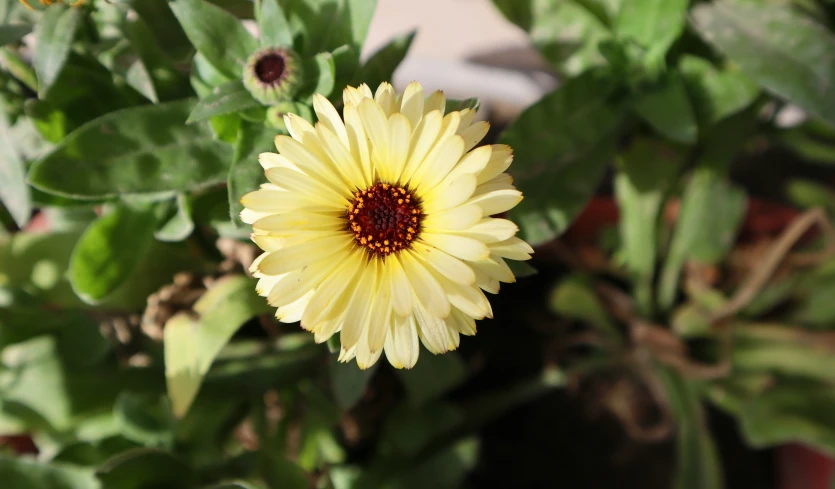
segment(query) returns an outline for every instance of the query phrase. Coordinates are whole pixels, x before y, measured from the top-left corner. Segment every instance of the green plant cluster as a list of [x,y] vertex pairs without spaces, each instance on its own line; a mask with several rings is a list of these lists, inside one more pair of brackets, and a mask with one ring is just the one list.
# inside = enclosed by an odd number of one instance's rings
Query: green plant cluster
[[[835,308],[831,302],[832,235],[829,223],[835,209],[835,194],[830,186],[810,176],[809,167],[832,165],[835,149],[835,2],[823,0],[492,0],[505,17],[527,32],[542,56],[561,77],[560,86],[524,112],[501,137],[516,149],[514,178],[527,197],[513,213],[525,239],[534,245],[547,243],[562,234],[609,176],[620,222],[597,245],[612,254],[608,266],[575,264],[572,275],[559,281],[552,294],[552,310],[591,327],[596,336],[592,355],[568,368],[567,375],[589,378],[606,371],[627,372],[650,391],[667,419],[654,428],[671,428],[677,438],[678,462],[675,488],[712,489],[723,487],[722,467],[706,424],[704,403],[710,403],[737,418],[748,445],[761,448],[799,441],[835,455]],[[809,212],[779,226],[759,250],[743,247],[742,230],[762,196],[733,177],[744,164],[753,165],[779,189],[766,197]],[[656,438],[650,428],[637,429],[638,437]],[[736,265],[747,253],[751,262],[740,271]],[[699,273],[723,277],[710,280]]]

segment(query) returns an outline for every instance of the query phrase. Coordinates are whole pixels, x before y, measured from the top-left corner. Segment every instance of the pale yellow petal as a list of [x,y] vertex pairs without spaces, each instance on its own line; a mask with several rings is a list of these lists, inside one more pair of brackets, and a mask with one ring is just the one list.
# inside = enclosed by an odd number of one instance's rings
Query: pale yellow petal
[[472,174],[463,174],[451,179],[449,179],[424,196],[423,211],[430,215],[454,208],[463,204],[472,196],[476,188],[477,178]]
[[270,305],[278,307],[292,303],[309,291],[314,289],[331,273],[337,268],[337,264],[346,258],[348,250],[343,251],[326,259],[315,262],[301,269],[295,270],[284,275],[282,279],[272,288],[267,298]]
[[284,306],[277,308],[275,315],[276,319],[284,323],[294,323],[300,321],[301,317],[311,298],[314,292],[313,290],[309,290],[304,296],[293,302]]
[[422,86],[417,82],[411,82],[406,88],[402,96],[400,111],[409,121],[412,128],[416,128],[424,114],[424,92]]
[[383,111],[386,118],[397,112],[399,108],[397,105],[397,96],[395,91],[391,84],[387,82],[381,83],[376,92],[374,99]]
[[421,225],[424,230],[428,232],[459,230],[468,228],[474,225],[481,220],[483,216],[483,212],[479,206],[474,204],[469,204],[456,207],[439,212],[428,214],[425,216]]
[[282,156],[278,154],[270,152],[267,152],[259,154],[259,162],[264,170],[267,170],[271,168],[282,167],[297,169],[298,168],[288,160]]
[[281,190],[271,190],[261,189],[245,194],[241,199],[241,204],[247,209],[258,212],[267,213],[278,213],[287,212],[299,206],[298,202],[292,193]]
[[374,173],[372,167],[370,154],[370,150],[368,146],[368,140],[357,108],[353,106],[346,106],[343,110],[345,118],[346,129],[350,143],[351,152],[354,160],[360,164],[366,187],[372,185]]
[[456,347],[450,344],[449,337],[445,320],[434,316],[429,311],[419,306],[415,308],[415,315],[418,325],[418,334],[421,341],[426,348],[431,352],[435,354],[440,354],[445,353]]
[[342,349],[350,349],[356,346],[364,328],[366,327],[371,310],[372,302],[377,291],[379,280],[379,260],[371,260],[360,269],[361,276],[346,310],[342,317],[344,321],[340,337]]
[[402,114],[394,114],[389,118],[388,125],[388,130],[389,138],[388,142],[389,152],[389,164],[391,168],[391,173],[389,182],[397,182],[400,178],[405,166],[408,157],[412,132],[411,125],[408,119]]
[[448,326],[460,333],[464,335],[471,336],[476,334],[476,324],[474,319],[466,315],[459,310],[455,309],[454,308],[448,321]]
[[419,354],[419,346],[416,320],[414,316],[410,315],[406,317],[399,317],[395,315],[389,329],[386,339],[384,350],[387,358],[392,366],[399,369],[403,368],[410,369],[416,364]]
[[484,260],[471,262],[470,265],[477,273],[480,272],[484,273],[489,277],[507,283],[514,283],[516,279],[512,271],[503,259],[492,255],[491,257]]
[[512,150],[508,145],[496,144],[492,146],[492,151],[490,159],[484,168],[478,176],[478,181],[479,185],[484,183],[499,175],[507,170],[513,161],[513,154]]
[[[247,224],[251,224],[267,216],[271,215],[271,212],[256,211],[248,208],[244,208],[240,213],[240,217],[241,221]],[[299,205],[299,201],[294,201],[291,205],[295,206]],[[294,207],[288,207],[284,210],[289,210]]]
[[490,160],[492,153],[492,146],[488,145],[473,150],[466,153],[460,160],[450,173],[447,178],[452,178],[461,174],[470,173],[478,175],[482,172]]
[[258,270],[267,275],[277,275],[285,273],[301,268],[333,255],[353,245],[353,236],[346,233],[342,235],[332,236],[285,248],[272,252],[259,263]]
[[507,173],[502,173],[483,183],[479,184],[474,195],[476,196],[500,190],[515,190],[513,183],[513,179],[511,175]]
[[432,316],[438,318],[444,318],[448,316],[450,312],[450,303],[441,285],[432,275],[421,261],[410,251],[403,251],[398,257],[418,300],[414,305],[413,310],[417,310],[420,303]]
[[489,250],[486,244],[474,239],[449,234],[431,233],[421,233],[421,239],[426,243],[462,260],[477,261],[483,260],[489,258]]
[[478,121],[460,132],[460,136],[463,138],[465,145],[465,151],[468,151],[477,145],[488,133],[490,125],[487,121]]
[[317,93],[313,98],[313,104],[314,110],[321,124],[328,128],[332,133],[336,135],[345,147],[349,147],[349,142],[345,126],[339,114],[329,100],[322,95]]
[[508,211],[517,205],[523,198],[522,193],[517,190],[500,190],[481,195],[470,199],[469,203],[476,204],[480,206],[486,216],[493,215]]
[[421,168],[416,172],[411,181],[415,188],[416,193],[420,196],[427,195],[446,178],[449,173],[460,160],[464,153],[464,146],[463,141],[460,136],[452,136],[436,146],[437,150],[433,149],[424,161],[423,166],[424,170],[421,174]]
[[[280,135],[276,137],[275,142],[280,153],[306,175],[327,185],[337,193],[346,196],[351,196],[351,191],[345,181],[330,162],[322,149],[314,128],[313,135],[316,139],[316,152],[312,152],[308,147],[287,136]],[[286,170],[282,168],[274,168],[266,171]]]
[[373,161],[380,163],[382,167],[376,168],[383,180],[386,181],[391,177],[391,169],[389,164],[388,131],[388,126],[387,117],[379,105],[373,100],[365,99],[358,107],[359,114],[372,148]]
[[353,191],[360,187],[365,185],[365,180],[361,166],[354,158],[349,149],[348,144],[343,144],[337,136],[328,128],[321,124],[316,124],[316,130],[325,152],[330,159],[337,168],[343,177],[344,181],[348,183],[348,187]]
[[257,231],[268,233],[274,233],[295,232],[301,230],[317,230],[336,231],[345,228],[344,218],[342,216],[333,214],[329,215],[303,211],[305,210],[295,210],[286,213],[270,215],[253,223],[253,229]]
[[389,280],[391,292],[392,306],[397,315],[404,317],[412,314],[414,293],[404,270],[400,262],[396,256],[390,256],[385,259],[384,267],[389,271]]
[[486,218],[470,228],[454,232],[456,234],[472,238],[488,244],[503,241],[512,237],[520,230],[516,224],[506,219]]
[[351,253],[346,259],[339,263],[333,273],[326,277],[317,289],[311,301],[302,318],[302,324],[306,329],[311,330],[324,320],[342,318],[358,281],[360,275],[358,272],[364,261],[359,254]]
[[520,261],[529,260],[534,251],[528,243],[516,237],[512,237],[506,240],[494,243],[488,245],[492,254],[503,258],[507,258]]
[[434,110],[439,110],[442,115],[445,110],[446,102],[446,98],[442,90],[437,91],[432,93],[426,100],[424,106],[424,114],[428,114],[430,112]]
[[402,182],[408,182],[411,178],[416,170],[422,165],[424,160],[435,144],[442,128],[442,114],[438,111],[434,111],[427,114],[423,117],[412,135],[409,153],[409,158],[400,180]]
[[421,243],[415,243],[414,247],[417,254],[436,271],[451,281],[465,285],[471,285],[475,284],[475,274],[472,269],[465,262],[446,253],[437,248],[427,246]]
[[286,168],[273,168],[265,172],[266,177],[273,183],[299,198],[302,195],[311,201],[327,206],[332,206],[338,208],[347,208],[349,202],[348,198],[352,198],[350,192],[337,193],[331,186],[322,181],[300,172]]

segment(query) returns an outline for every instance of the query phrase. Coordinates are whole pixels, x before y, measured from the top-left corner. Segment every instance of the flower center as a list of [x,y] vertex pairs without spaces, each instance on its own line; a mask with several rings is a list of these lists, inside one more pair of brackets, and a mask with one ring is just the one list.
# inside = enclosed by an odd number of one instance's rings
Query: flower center
[[356,242],[377,255],[384,256],[409,248],[412,242],[420,231],[421,217],[420,205],[410,191],[405,188],[384,183],[378,183],[363,191],[356,192],[347,212],[350,228],[354,233]]
[[263,84],[270,85],[279,81],[280,81],[285,69],[285,62],[284,57],[276,53],[270,53],[261,57],[257,62],[255,66],[255,71],[258,78]]

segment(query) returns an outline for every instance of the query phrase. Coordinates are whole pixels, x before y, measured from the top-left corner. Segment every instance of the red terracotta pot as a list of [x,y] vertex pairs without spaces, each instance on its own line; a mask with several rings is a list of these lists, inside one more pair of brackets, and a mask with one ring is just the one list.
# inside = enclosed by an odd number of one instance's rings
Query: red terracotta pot
[[778,489],[832,489],[835,482],[835,459],[805,446],[797,444],[790,444],[777,448],[777,463]]

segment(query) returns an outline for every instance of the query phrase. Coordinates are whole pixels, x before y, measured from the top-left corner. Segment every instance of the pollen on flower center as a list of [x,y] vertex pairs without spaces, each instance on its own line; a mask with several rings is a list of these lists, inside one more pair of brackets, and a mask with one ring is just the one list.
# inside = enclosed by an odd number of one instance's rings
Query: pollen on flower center
[[378,256],[385,256],[408,248],[419,233],[422,218],[420,205],[410,191],[405,188],[385,183],[378,183],[365,190],[356,192],[353,200],[348,207],[347,214],[350,228],[354,233],[356,242]]
[[280,80],[285,70],[285,61],[283,57],[276,53],[269,53],[258,60],[255,66],[255,71],[259,80],[263,83],[269,85],[274,83]]

